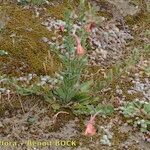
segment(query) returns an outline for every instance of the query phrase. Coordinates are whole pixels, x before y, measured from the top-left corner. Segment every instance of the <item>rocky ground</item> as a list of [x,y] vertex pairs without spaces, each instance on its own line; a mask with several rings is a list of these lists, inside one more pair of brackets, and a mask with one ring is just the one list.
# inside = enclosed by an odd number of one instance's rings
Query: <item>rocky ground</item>
[[[88,66],[83,77],[84,80],[89,79],[94,79],[96,84],[106,79],[108,71],[116,69],[116,64],[121,64],[120,71],[121,73],[118,77],[115,73],[112,80],[103,88],[97,86],[95,95],[99,104],[112,104],[116,110],[111,116],[97,116],[95,126],[97,130],[95,136],[91,137],[85,137],[84,132],[90,115],[80,114],[75,113],[74,107],[67,106],[60,106],[56,99],[50,100],[42,95],[45,92],[49,94],[49,90],[56,86],[62,77],[57,72],[61,68],[61,64],[50,49],[55,44],[62,54],[67,55],[63,43],[63,34],[60,30],[60,26],[65,26],[66,22],[63,21],[63,13],[67,7],[75,9],[78,7],[78,1],[65,1],[48,1],[44,4],[39,6],[31,4],[27,4],[23,5],[14,1],[0,1],[0,50],[4,50],[9,54],[0,57],[0,150],[8,149],[19,150],[49,150],[62,149],[89,150],[93,149],[102,150],[150,150],[150,125],[148,125],[146,132],[142,132],[141,122],[137,123],[136,122],[144,120],[150,121],[149,115],[136,115],[132,117],[124,117],[123,112],[123,107],[126,103],[139,101],[142,104],[150,104],[150,73],[149,69],[150,63],[149,57],[150,53],[150,30],[149,1],[138,1],[130,0],[112,1],[108,0],[100,1],[89,1],[97,11],[96,15],[98,22],[89,35],[88,40],[87,54],[88,60]],[[77,29],[83,27],[81,21],[74,22],[72,33]],[[68,113],[59,114],[56,119],[54,117],[57,111],[64,111]],[[40,145],[38,141],[49,142],[49,145]],[[21,91],[17,85],[20,85],[29,90]],[[68,145],[61,141],[72,141],[73,145]],[[31,144],[31,141],[39,144],[38,146]],[[134,55],[133,51],[134,49],[139,49]],[[124,71],[123,68],[125,65],[129,66]],[[129,61],[135,59],[134,63]],[[12,143],[5,143],[10,140]],[[72,17],[76,18],[76,14]],[[37,85],[35,89],[33,85]]]

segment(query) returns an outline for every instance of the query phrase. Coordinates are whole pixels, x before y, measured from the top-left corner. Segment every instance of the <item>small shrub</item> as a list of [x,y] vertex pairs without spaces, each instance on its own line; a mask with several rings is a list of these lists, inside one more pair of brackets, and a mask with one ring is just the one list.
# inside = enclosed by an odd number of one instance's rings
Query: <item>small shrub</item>
[[99,104],[95,106],[90,104],[91,103],[84,102],[83,103],[77,104],[74,105],[73,112],[76,114],[89,115],[93,115],[98,112],[99,112],[99,116],[100,114],[103,118],[104,117],[108,116],[114,113],[114,109],[113,105],[109,104],[105,105]]
[[121,113],[125,116],[123,117],[127,118],[127,122],[132,123],[133,123],[134,126],[139,127],[142,132],[145,132],[150,130],[150,103],[138,100],[131,102],[126,102],[121,108],[120,106]]

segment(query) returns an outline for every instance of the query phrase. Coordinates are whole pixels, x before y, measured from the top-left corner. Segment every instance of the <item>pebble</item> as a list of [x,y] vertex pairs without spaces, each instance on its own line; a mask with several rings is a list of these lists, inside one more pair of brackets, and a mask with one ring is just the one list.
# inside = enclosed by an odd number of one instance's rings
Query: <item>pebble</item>
[[4,93],[6,90],[6,88],[0,88],[0,93]]
[[0,123],[0,128],[3,128],[4,127],[1,121]]
[[[99,65],[103,64],[103,65],[107,64],[112,63],[122,56],[122,52],[127,42],[127,40],[129,40],[133,39],[132,35],[131,34],[119,29],[116,25],[115,23],[107,24],[106,22],[107,25],[102,26],[101,24],[102,28],[96,27],[92,30],[92,32],[89,36],[90,46],[93,51],[88,51],[89,57],[89,64],[92,65]],[[49,31],[58,30],[62,24],[64,26],[67,24],[62,20],[58,20],[54,18],[51,17],[47,18],[45,22],[41,23],[46,26]],[[81,28],[82,26],[83,25],[79,22],[73,25],[72,33],[74,33],[76,30]],[[56,37],[52,37],[52,41],[56,41],[57,39]],[[59,49],[63,49],[65,47],[61,47],[59,44],[57,45]],[[47,41],[47,39],[44,39],[45,42],[49,42],[50,45],[51,43],[51,41]],[[64,53],[66,53],[65,50]]]
[[42,37],[42,41],[46,43],[50,40],[49,39],[45,37]]

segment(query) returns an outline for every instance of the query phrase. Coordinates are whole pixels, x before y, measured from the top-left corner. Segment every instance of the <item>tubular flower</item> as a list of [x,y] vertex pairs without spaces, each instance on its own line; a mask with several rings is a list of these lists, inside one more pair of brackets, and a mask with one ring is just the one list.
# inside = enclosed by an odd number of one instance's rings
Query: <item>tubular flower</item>
[[92,116],[86,127],[86,129],[84,133],[84,135],[88,136],[92,136],[96,134],[96,130],[94,126],[95,123],[94,118],[95,120],[95,115],[93,118]]
[[60,25],[59,29],[60,29],[61,32],[64,32],[65,28],[65,26],[64,25]]
[[95,26],[95,23],[93,22],[88,23],[85,27],[85,30],[90,33]]
[[76,51],[77,55],[81,56],[85,54],[85,50],[84,49],[81,45],[81,42],[78,36],[76,35],[74,35],[76,40],[77,46],[77,47]]

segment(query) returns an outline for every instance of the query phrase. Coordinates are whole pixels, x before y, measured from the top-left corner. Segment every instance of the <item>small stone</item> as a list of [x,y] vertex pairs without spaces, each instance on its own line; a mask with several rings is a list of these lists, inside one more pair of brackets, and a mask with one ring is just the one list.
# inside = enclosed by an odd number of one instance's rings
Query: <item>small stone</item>
[[42,37],[42,41],[46,43],[49,41],[48,38],[44,37]]
[[95,50],[98,55],[100,52],[100,51],[101,50],[97,49]]
[[4,127],[1,121],[0,123],[0,128],[3,128]]
[[54,41],[56,40],[56,37],[54,37],[50,38]]
[[45,0],[45,3],[48,5],[51,3],[47,0]]
[[51,26],[48,26],[47,28],[50,32],[51,30]]
[[108,139],[107,135],[103,135],[103,139],[105,140],[109,140]]
[[114,27],[113,30],[117,33],[119,33],[119,28],[118,27]]
[[96,51],[93,51],[92,55],[96,57],[97,55]]
[[100,53],[101,53],[103,58],[106,59],[107,57],[107,51],[102,49],[101,48]]

